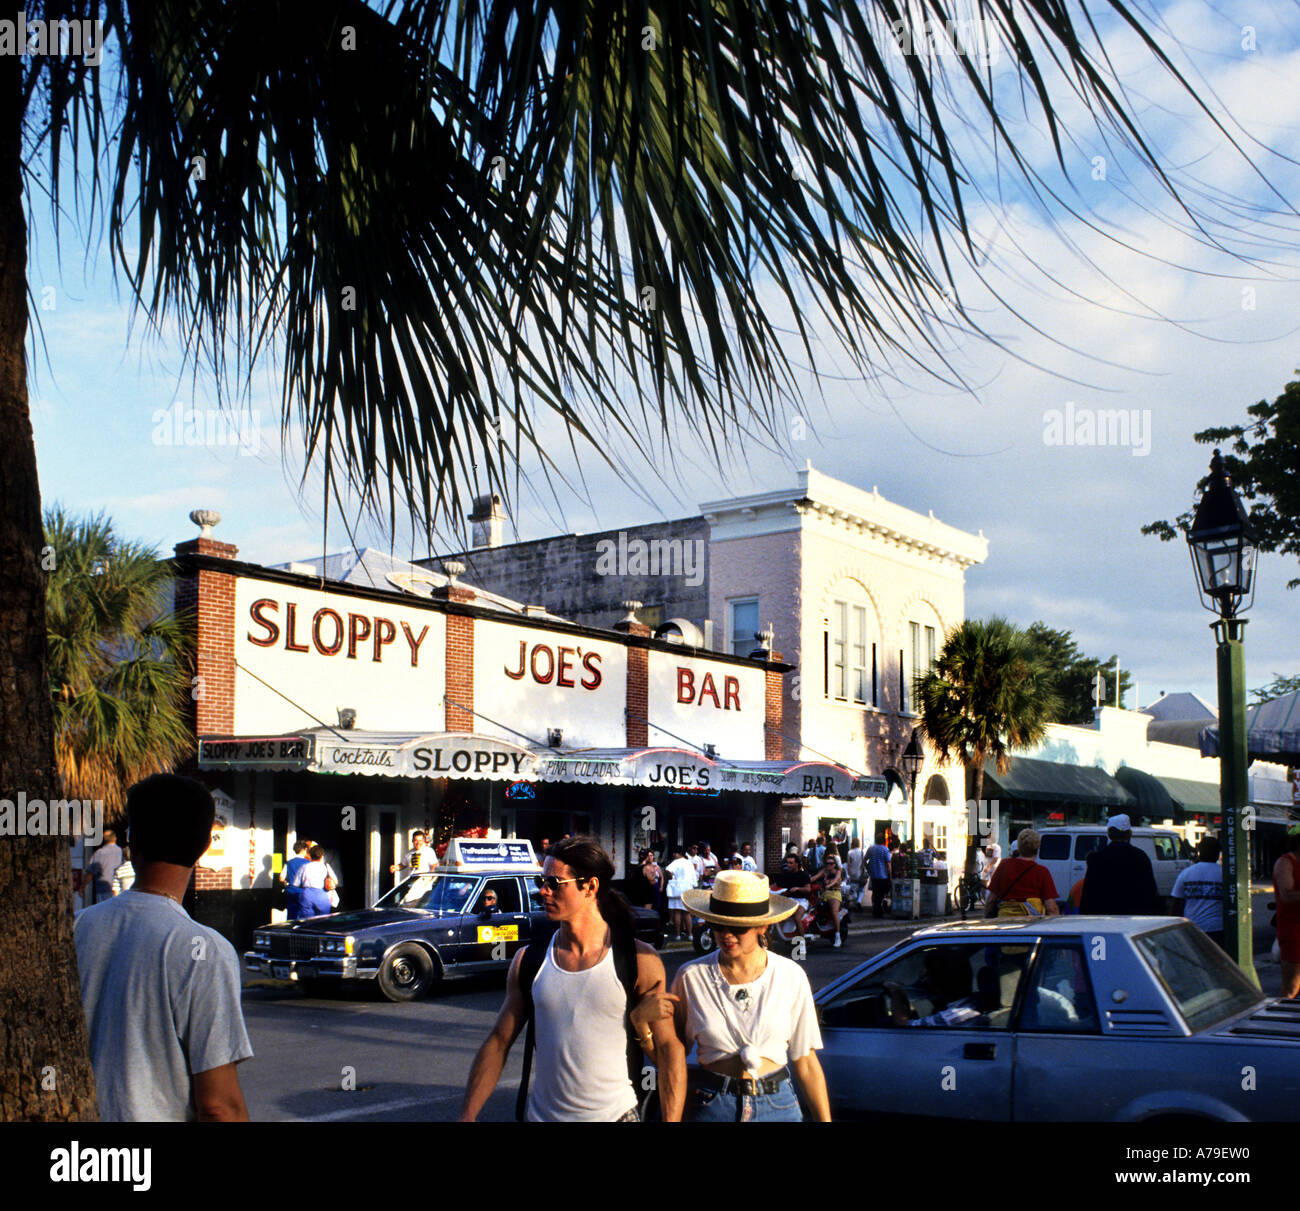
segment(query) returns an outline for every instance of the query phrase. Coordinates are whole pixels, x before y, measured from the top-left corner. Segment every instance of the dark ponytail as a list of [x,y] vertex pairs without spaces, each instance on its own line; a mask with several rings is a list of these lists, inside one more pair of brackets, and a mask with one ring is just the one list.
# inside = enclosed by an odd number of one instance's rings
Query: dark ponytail
[[589,836],[565,837],[551,846],[546,855],[568,866],[577,877],[585,879],[598,878],[597,905],[600,913],[612,930],[632,933],[635,929],[635,916],[627,899],[611,886],[614,873],[613,861],[596,838]]

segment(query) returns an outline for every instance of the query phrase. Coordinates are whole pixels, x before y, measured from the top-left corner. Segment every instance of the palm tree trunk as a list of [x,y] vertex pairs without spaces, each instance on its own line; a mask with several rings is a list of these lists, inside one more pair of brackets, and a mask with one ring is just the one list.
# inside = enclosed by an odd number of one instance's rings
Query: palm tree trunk
[[980,806],[984,777],[984,757],[976,753],[972,763],[973,769],[973,800],[975,804],[974,821],[974,829],[968,834],[968,845],[964,868],[964,873],[968,880],[975,880],[979,868],[978,853],[982,837],[980,830]]
[[[27,234],[21,179],[22,127],[21,56],[0,55],[0,451],[0,648],[0,797],[15,803],[20,790],[30,799],[60,798],[53,758],[52,708],[46,678],[45,574],[41,565],[42,535],[39,486],[28,404],[25,344],[27,322],[26,271]],[[66,838],[0,836],[0,1120],[93,1120],[98,1116],[73,946],[70,854]]]

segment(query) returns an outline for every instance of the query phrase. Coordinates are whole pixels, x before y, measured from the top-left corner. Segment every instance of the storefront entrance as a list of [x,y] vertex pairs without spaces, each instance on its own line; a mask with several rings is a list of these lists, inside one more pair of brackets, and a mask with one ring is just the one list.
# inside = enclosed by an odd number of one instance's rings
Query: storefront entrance
[[366,823],[364,806],[342,807],[336,804],[300,803],[295,806],[296,838],[308,838],[325,850],[326,861],[332,866],[339,878],[340,910],[366,907]]

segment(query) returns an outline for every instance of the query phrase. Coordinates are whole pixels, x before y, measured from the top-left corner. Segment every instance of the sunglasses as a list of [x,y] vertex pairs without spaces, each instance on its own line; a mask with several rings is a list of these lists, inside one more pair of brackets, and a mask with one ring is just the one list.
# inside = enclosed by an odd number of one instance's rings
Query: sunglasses
[[561,885],[568,883],[580,883],[587,882],[586,878],[581,877],[569,878],[562,878],[552,875],[535,876],[538,888],[556,892]]
[[711,925],[715,933],[720,932],[731,934],[736,936],[740,936],[748,932],[749,930],[759,928],[755,926],[741,926],[718,924]]

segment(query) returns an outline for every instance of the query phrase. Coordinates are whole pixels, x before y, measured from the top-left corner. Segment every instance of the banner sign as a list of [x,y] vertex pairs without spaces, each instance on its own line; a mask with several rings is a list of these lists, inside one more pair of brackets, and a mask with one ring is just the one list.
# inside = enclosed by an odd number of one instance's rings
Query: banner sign
[[315,734],[272,737],[201,737],[199,762],[202,768],[285,769],[340,775],[366,775],[405,779],[430,777],[463,780],[497,780],[511,782],[511,797],[519,797],[529,784],[540,782],[659,788],[675,793],[729,791],[815,798],[886,798],[889,786],[883,778],[859,777],[840,767],[826,762],[716,761],[682,748],[653,748],[640,751],[601,749],[564,753],[532,749],[489,736],[453,733],[421,735],[368,734],[328,729]]

